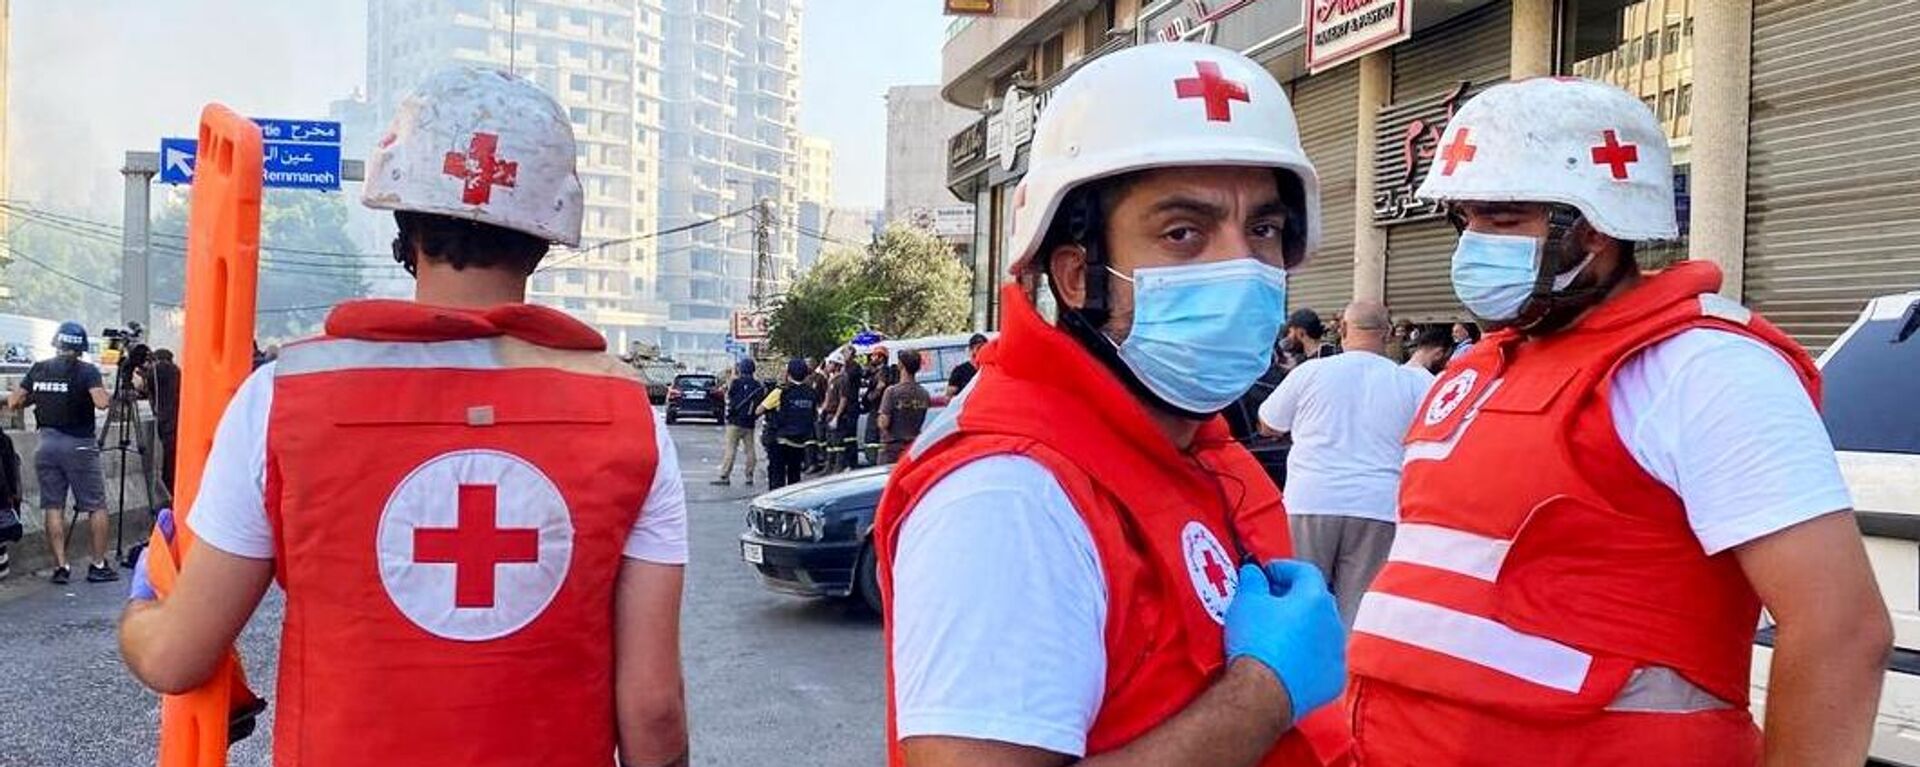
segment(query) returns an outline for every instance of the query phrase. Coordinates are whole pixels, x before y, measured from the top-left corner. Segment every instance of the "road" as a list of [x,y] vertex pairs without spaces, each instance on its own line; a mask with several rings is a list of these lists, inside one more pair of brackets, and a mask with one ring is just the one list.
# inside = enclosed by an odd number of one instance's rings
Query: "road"
[[[862,609],[834,602],[796,599],[763,591],[740,561],[737,541],[748,489],[708,486],[718,461],[721,429],[704,423],[672,426],[688,487],[692,560],[688,569],[682,635],[694,765],[879,765],[884,759],[883,658],[879,620]],[[119,660],[113,632],[126,584],[52,586],[40,577],[17,572],[0,586],[0,767],[116,767],[152,763],[158,702],[128,675]],[[243,633],[240,648],[256,687],[271,696],[282,602],[276,590]],[[264,767],[270,764],[271,721],[229,753],[234,767]]]

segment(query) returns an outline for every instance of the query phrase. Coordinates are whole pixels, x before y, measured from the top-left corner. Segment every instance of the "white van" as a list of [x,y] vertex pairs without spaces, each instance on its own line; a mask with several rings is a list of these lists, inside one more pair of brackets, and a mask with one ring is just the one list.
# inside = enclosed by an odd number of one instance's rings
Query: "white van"
[[[1876,763],[1920,767],[1920,405],[1913,397],[1920,388],[1920,291],[1873,299],[1853,325],[1818,359],[1824,380],[1822,415],[1832,436],[1879,586],[1892,616],[1896,646],[1888,663],[1870,754]],[[1772,628],[1761,629],[1753,660],[1754,716],[1764,722],[1764,695],[1771,663]]]

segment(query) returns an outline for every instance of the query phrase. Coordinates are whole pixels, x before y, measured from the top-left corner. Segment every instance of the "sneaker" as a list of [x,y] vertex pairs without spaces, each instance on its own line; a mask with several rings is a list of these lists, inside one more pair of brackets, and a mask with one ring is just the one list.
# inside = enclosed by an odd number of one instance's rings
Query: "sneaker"
[[730,486],[730,480],[723,477],[712,481],[708,484],[715,486]]
[[69,583],[70,579],[70,568],[66,566],[57,566],[53,571],[50,577],[50,583],[62,585]]
[[0,546],[0,579],[3,579],[10,575],[10,553],[6,546]]
[[88,569],[86,580],[91,583],[100,583],[116,581],[120,578],[110,564],[104,564],[91,565]]

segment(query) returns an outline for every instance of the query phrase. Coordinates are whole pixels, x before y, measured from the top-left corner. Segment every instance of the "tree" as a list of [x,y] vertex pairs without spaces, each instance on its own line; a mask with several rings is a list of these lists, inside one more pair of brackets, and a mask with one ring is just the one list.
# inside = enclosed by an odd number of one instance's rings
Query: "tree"
[[889,226],[874,244],[864,250],[843,247],[830,250],[814,268],[794,284],[769,317],[769,346],[788,356],[819,356],[846,342],[857,330],[872,329],[896,338],[963,332],[969,320],[971,277],[946,243],[925,230],[898,224]]

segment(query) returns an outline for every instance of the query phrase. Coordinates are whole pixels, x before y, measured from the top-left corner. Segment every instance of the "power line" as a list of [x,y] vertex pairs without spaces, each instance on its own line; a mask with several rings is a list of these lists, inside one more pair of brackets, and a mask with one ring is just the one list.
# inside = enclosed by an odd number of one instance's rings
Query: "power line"
[[[121,291],[91,282],[62,270],[9,245],[1,246],[14,258],[85,287],[116,297],[121,296]],[[256,314],[288,313],[332,308],[333,304],[318,304],[313,305],[278,307],[266,307],[256,308]],[[185,304],[154,300],[154,304],[171,308],[185,308]]]

